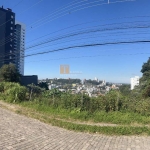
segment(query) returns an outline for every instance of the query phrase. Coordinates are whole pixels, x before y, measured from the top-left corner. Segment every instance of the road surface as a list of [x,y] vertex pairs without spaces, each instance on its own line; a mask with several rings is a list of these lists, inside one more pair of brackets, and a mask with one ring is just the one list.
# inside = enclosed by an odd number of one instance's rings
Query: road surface
[[105,136],[107,135],[94,134],[82,133],[70,131],[60,128],[45,124],[35,119],[24,117],[26,116],[19,115],[12,112],[11,111],[0,108],[0,150],[55,150],[150,150],[150,137],[143,136],[137,137],[139,136]]

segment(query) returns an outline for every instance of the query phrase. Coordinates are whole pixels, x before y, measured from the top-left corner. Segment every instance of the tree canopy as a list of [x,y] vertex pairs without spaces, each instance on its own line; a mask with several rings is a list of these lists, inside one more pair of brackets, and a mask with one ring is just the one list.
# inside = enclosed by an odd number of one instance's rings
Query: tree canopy
[[141,71],[143,73],[148,72],[146,71],[150,71],[150,57],[147,62],[143,64]]
[[40,87],[46,89],[44,90],[49,90],[47,82],[41,82],[37,85]]
[[13,64],[9,64],[7,65],[3,65],[0,69],[0,77],[2,81],[9,82],[19,82],[20,78],[20,75],[15,65]]
[[120,92],[124,95],[128,95],[130,92],[130,85],[128,84],[124,84],[119,87]]
[[140,79],[140,85],[134,90],[139,92],[143,95],[142,96],[146,98],[146,97],[150,97],[150,58],[149,58],[146,63],[143,64],[141,71],[143,74],[141,78]]

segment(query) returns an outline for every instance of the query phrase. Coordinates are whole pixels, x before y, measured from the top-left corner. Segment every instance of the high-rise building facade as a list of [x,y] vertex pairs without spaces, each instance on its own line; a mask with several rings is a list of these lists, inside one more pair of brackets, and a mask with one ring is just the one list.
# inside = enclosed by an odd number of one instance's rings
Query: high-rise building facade
[[139,84],[139,76],[134,76],[136,77],[131,78],[131,89],[132,91],[135,87],[136,86],[140,85]]
[[16,21],[15,30],[15,39],[14,43],[15,42],[14,44],[16,53],[17,62],[16,60],[16,66],[17,66],[20,73],[20,74],[24,75],[24,58],[25,42],[25,25],[23,23]]
[[0,67],[5,64],[14,63],[15,63],[15,55],[14,46],[14,42],[13,38],[14,40],[15,24],[15,13],[13,13],[11,9],[4,9],[2,8],[4,7],[0,8]]
[[16,21],[15,20],[15,13],[13,13],[11,9],[4,9],[3,7],[1,8],[0,9],[0,67],[1,67],[5,64],[7,64],[12,63],[16,65],[16,67],[20,73],[20,74],[24,75],[24,58],[25,40],[25,25]]

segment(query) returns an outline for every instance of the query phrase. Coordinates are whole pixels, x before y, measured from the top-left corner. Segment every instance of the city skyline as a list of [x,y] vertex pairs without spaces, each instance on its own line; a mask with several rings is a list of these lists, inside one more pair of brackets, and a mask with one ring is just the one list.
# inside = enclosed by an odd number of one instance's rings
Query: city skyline
[[[22,1],[20,4],[18,0],[14,0],[13,2],[9,1],[7,3],[0,1],[0,4],[4,6],[4,8],[11,8],[16,15],[16,19],[26,24],[27,31],[26,36],[26,42],[25,55],[31,55],[35,53],[41,53],[47,51],[51,51],[71,46],[91,44],[95,44],[99,43],[104,45],[99,46],[76,48],[50,53],[39,55],[34,55],[31,57],[25,57],[25,75],[38,75],[39,79],[48,78],[62,77],[59,71],[59,66],[62,64],[66,64],[70,65],[70,69],[75,72],[83,72],[80,74],[65,76],[66,78],[74,76],[81,79],[87,78],[88,79],[96,77],[100,79],[105,79],[106,81],[118,83],[130,83],[130,78],[134,76],[141,76],[142,75],[140,71],[144,62],[146,62],[149,57],[149,43],[140,43],[139,41],[149,40],[149,35],[147,34],[150,30],[148,27],[149,23],[149,15],[150,11],[148,7],[150,3],[148,0],[125,1],[119,2],[115,0],[111,0],[108,6],[107,0],[101,1],[71,1],[67,0],[63,1],[58,0],[53,2],[47,0],[39,1],[35,0],[31,2]],[[116,42],[132,42],[134,41],[138,41],[133,44],[113,44]],[[33,47],[37,44],[47,40],[52,40],[49,43]],[[79,32],[85,32],[77,36],[68,36]],[[89,34],[85,34],[86,30]],[[58,40],[61,36],[63,38]],[[107,46],[103,44],[108,43]]]

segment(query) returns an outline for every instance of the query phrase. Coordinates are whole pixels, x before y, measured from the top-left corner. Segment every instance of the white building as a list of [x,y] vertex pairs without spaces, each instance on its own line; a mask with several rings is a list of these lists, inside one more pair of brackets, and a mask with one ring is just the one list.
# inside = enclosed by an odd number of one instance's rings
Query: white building
[[99,82],[99,79],[96,77],[93,79],[98,82]]
[[26,28],[24,24],[20,22],[16,21],[15,20],[16,35],[16,46],[17,56],[18,54],[17,59],[17,63],[16,61],[17,65],[16,63],[18,69],[20,73],[20,74],[24,75],[24,59],[25,43],[25,28]]
[[139,84],[139,76],[134,76],[136,77],[131,78],[131,89],[132,91],[135,87],[136,86],[140,85]]
[[105,86],[106,86],[106,81],[104,79],[100,85],[99,84],[100,87]]
[[108,86],[106,86],[106,92],[109,92],[110,91],[110,87]]
[[52,84],[48,86],[49,90],[55,89],[56,87],[56,85],[54,84]]
[[106,82],[107,81],[103,80],[102,85],[105,86],[106,86]]

